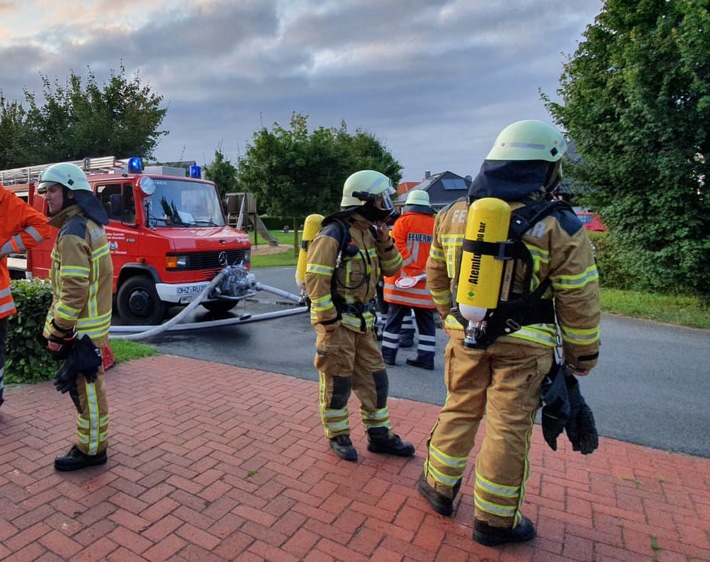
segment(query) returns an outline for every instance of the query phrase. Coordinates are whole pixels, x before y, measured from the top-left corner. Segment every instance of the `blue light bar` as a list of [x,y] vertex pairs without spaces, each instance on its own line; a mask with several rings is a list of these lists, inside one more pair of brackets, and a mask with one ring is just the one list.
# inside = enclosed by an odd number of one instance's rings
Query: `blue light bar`
[[202,177],[201,174],[201,167],[198,165],[191,165],[189,169],[189,177],[191,178],[195,178],[199,179]]
[[128,169],[129,173],[141,173],[143,170],[143,165],[142,158],[138,157],[133,157],[128,160]]

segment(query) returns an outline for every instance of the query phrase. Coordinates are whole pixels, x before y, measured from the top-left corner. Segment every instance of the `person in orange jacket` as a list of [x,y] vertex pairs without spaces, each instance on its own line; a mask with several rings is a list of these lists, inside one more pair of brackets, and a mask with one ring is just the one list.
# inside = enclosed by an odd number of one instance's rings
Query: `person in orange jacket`
[[[430,205],[429,194],[423,190],[411,190],[406,199],[402,216],[396,221],[392,230],[392,237],[403,258],[402,268],[397,274],[384,278],[384,300],[387,304],[387,316],[383,332],[382,345],[382,352],[385,364],[394,365],[400,343],[401,331],[405,318],[410,318],[413,310],[419,332],[417,348],[417,357],[405,359],[408,365],[433,371],[436,346],[436,327],[434,318],[435,306],[431,295],[427,289],[424,273],[433,237],[434,223],[434,210]],[[406,287],[397,283],[404,278],[419,279],[414,285]]]
[[35,246],[51,235],[52,229],[48,224],[48,218],[18,197],[13,193],[9,192],[0,183],[0,406],[4,401],[3,395],[4,389],[4,366],[6,337],[8,318],[17,312],[10,289],[11,282],[7,262],[7,255],[14,253],[22,253]]

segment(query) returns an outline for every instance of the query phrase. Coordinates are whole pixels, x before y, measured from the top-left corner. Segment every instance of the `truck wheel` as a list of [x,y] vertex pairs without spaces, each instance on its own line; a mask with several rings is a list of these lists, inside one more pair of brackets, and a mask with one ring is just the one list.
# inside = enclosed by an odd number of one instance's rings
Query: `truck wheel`
[[129,325],[157,325],[163,320],[165,313],[165,306],[160,300],[154,284],[150,279],[144,276],[134,276],[125,281],[120,288],[117,295],[117,309],[122,321]]
[[216,313],[223,313],[227,312],[231,310],[239,303],[236,302],[228,301],[221,301],[205,302],[201,303],[204,308],[211,312]]

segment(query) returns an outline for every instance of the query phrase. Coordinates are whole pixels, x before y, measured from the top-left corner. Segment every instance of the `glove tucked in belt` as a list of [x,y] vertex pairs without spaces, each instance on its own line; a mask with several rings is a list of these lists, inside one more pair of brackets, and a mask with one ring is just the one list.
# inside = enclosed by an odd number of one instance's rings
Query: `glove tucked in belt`
[[99,368],[102,362],[100,352],[94,345],[88,335],[84,334],[74,345],[71,354],[67,357],[62,366],[55,375],[54,385],[56,389],[62,393],[66,393],[76,386],[76,380],[79,373],[83,375],[87,382],[92,383],[96,381]]

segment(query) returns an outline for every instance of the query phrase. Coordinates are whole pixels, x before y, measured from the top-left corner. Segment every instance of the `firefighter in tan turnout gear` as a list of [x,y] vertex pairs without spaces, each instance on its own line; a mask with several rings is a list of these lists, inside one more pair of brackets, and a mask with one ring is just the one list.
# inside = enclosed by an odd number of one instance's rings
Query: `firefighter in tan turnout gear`
[[408,457],[414,455],[414,445],[403,441],[393,432],[387,404],[388,390],[388,377],[374,330],[376,285],[381,275],[393,275],[402,267],[402,258],[390,236],[386,221],[394,215],[390,197],[394,190],[388,177],[376,171],[363,170],[350,175],[345,182],[340,212],[323,218],[321,229],[309,246],[305,278],[306,289],[311,303],[311,320],[316,332],[316,352],[314,364],[319,373],[319,406],[325,433],[331,448],[341,458],[348,461],[357,461],[357,452],[350,439],[348,400],[353,391],[360,402],[360,416],[367,433],[368,451]]
[[[551,192],[560,180],[560,161],[566,150],[565,138],[553,127],[540,121],[519,121],[503,129],[470,187],[468,200],[459,200],[438,214],[427,269],[427,285],[442,316],[450,340],[445,351],[447,400],[431,433],[424,470],[416,487],[436,512],[450,517],[453,506],[482,417],[486,416],[485,435],[475,463],[474,507],[474,540],[488,546],[527,541],[535,536],[534,524],[521,513],[529,468],[528,455],[535,417],[540,405],[541,383],[551,368],[559,331],[566,364],[576,376],[586,375],[596,364],[599,350],[600,310],[597,273],[590,242],[584,228],[569,206],[561,202],[539,221],[534,218],[537,210],[550,205]],[[531,222],[522,236],[523,250],[531,257],[527,273],[524,267],[513,276],[513,284],[538,296],[517,306],[501,309],[505,312],[486,317],[474,346],[464,341],[464,328],[469,325],[456,308],[456,290],[470,204],[484,197],[505,200],[515,216]]]
[[78,411],[77,422],[77,440],[68,453],[55,459],[55,470],[71,471],[105,463],[107,459],[109,413],[107,401],[104,372],[100,352],[108,342],[112,311],[112,289],[113,267],[104,227],[109,221],[106,212],[92,191],[85,174],[78,166],[69,163],[51,165],[42,174],[37,192],[45,195],[51,225],[60,230],[52,252],[49,276],[52,284],[53,300],[45,322],[43,334],[50,352],[55,358],[64,360],[64,367],[58,372],[55,382],[56,389],[70,392]]

